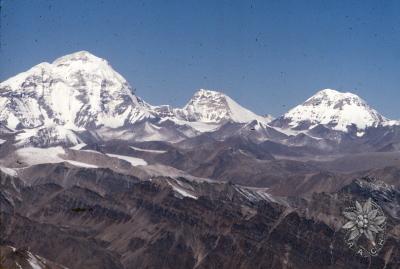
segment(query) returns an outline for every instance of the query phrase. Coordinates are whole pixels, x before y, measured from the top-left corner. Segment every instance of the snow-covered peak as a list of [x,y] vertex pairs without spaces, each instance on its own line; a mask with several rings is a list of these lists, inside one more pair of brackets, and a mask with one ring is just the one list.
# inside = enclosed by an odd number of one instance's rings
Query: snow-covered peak
[[79,51],[59,58],[53,61],[52,65],[58,73],[66,75],[79,71],[81,72],[88,73],[93,76],[98,76],[103,79],[116,80],[120,83],[127,84],[126,80],[112,68],[106,60],[98,57],[86,51]]
[[114,128],[120,127],[127,123],[131,123],[150,116],[147,105],[132,93],[132,89],[128,82],[110,66],[108,62],[85,51],[80,51],[59,58],[52,63],[42,63],[1,83],[0,88],[0,122],[11,129],[36,128],[57,125],[61,125],[70,129],[91,128],[102,126]]
[[335,130],[343,131],[347,131],[349,126],[353,125],[359,130],[363,130],[368,127],[381,125],[388,120],[381,115],[374,109],[369,106],[365,101],[355,94],[347,92],[345,93],[330,89],[325,89],[318,92],[307,100],[302,104],[295,107],[282,116],[283,120],[288,122],[289,127],[296,128],[303,126],[309,127],[321,124],[326,125]]
[[82,51],[75,52],[64,56],[60,57],[53,61],[53,64],[57,65],[59,64],[63,64],[73,62],[79,62],[83,63],[92,62],[92,63],[107,62],[106,60],[96,56],[91,53],[87,51],[82,50]]
[[252,112],[241,106],[228,96],[220,92],[211,90],[199,89],[184,107],[184,108],[175,110],[177,116],[185,120],[190,121],[208,122],[217,123],[225,121],[231,121],[241,123],[249,122],[255,120],[263,122],[268,122],[270,118],[260,116]]
[[318,91],[318,92],[308,99],[306,101],[317,99],[323,99],[328,100],[333,102],[345,99],[353,98],[358,100],[363,101],[360,97],[352,93],[348,92],[342,92],[332,89],[325,89]]

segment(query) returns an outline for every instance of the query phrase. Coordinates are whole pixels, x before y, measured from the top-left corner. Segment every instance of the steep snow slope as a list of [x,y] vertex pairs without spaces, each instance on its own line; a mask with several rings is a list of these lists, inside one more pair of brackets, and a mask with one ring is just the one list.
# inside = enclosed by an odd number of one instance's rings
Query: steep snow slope
[[266,123],[270,121],[270,118],[257,115],[241,106],[228,96],[220,92],[201,89],[194,94],[194,95],[184,108],[174,110],[174,114],[180,118],[189,121],[195,121],[213,123],[227,121],[231,121],[240,123],[244,123],[256,120]]

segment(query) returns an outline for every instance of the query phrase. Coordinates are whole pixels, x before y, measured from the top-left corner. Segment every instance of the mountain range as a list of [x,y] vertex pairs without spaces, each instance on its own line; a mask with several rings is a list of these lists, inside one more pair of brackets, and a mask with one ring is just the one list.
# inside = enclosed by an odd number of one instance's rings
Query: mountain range
[[[258,115],[245,108],[222,92],[202,89],[197,91],[183,108],[175,108],[168,105],[154,106],[137,96],[134,88],[104,60],[83,50],[57,59],[51,63],[41,63],[0,83],[0,268],[44,269],[49,268],[244,268],[300,269],[329,268],[400,268],[400,182],[400,121],[385,118],[355,94],[325,88],[278,118]],[[345,246],[342,210],[356,200],[371,198],[383,209],[388,219],[386,244],[378,256],[367,259],[359,257]]]
[[[260,116],[241,106],[228,96],[220,92],[202,89],[196,92],[183,108],[172,108],[168,105],[160,106],[152,106],[136,96],[133,89],[126,80],[111,67],[108,62],[85,51],[80,51],[57,59],[52,63],[42,63],[1,83],[0,88],[0,123],[3,129],[21,132],[17,139],[20,144],[35,144],[35,136],[46,136],[45,146],[61,143],[75,145],[84,141],[82,133],[90,132],[93,136],[105,139],[119,138],[146,141],[178,141],[204,133],[217,130],[226,123],[249,123],[256,121],[258,130],[273,129],[286,135],[323,127],[335,131],[347,133],[355,131],[357,136],[363,136],[368,128],[399,125],[398,121],[391,121],[381,115],[358,96],[350,93],[343,93],[328,89],[320,91],[300,105],[274,120],[271,116]],[[140,135],[128,134],[120,135],[123,130],[133,130]],[[269,138],[261,136],[265,140]]]

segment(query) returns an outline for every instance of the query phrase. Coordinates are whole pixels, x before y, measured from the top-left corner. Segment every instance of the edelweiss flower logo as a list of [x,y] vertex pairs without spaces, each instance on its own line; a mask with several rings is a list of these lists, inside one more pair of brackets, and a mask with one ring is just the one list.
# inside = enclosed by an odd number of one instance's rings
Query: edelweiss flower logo
[[[342,213],[349,221],[341,228],[348,230],[346,241],[350,248],[354,249],[362,256],[375,256],[382,247],[383,246],[385,237],[386,219],[381,208],[369,198],[362,206],[357,200],[355,203],[355,207],[348,208]],[[366,239],[368,240],[361,240]]]

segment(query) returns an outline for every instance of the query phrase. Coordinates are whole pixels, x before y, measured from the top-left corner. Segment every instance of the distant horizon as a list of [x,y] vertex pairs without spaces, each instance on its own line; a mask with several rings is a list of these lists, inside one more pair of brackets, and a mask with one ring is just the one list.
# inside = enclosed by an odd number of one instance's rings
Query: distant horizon
[[0,82],[5,80],[41,62],[51,62],[57,58],[81,50],[86,50],[104,59],[136,89],[138,96],[153,105],[169,104],[174,107],[182,107],[191,97],[195,91],[202,88],[223,92],[244,107],[260,115],[268,114],[278,117],[319,91],[328,88],[356,94],[384,116],[393,119],[400,119],[397,101],[400,97],[398,71],[400,67],[400,18],[396,15],[400,10],[400,1],[375,2],[337,1],[333,3],[317,1],[298,2],[294,1],[254,1],[250,2],[234,1],[190,1],[183,3],[179,1],[158,1],[144,2],[136,1],[104,2],[92,1],[53,1],[39,0],[34,2],[26,1],[3,1],[1,11]]

